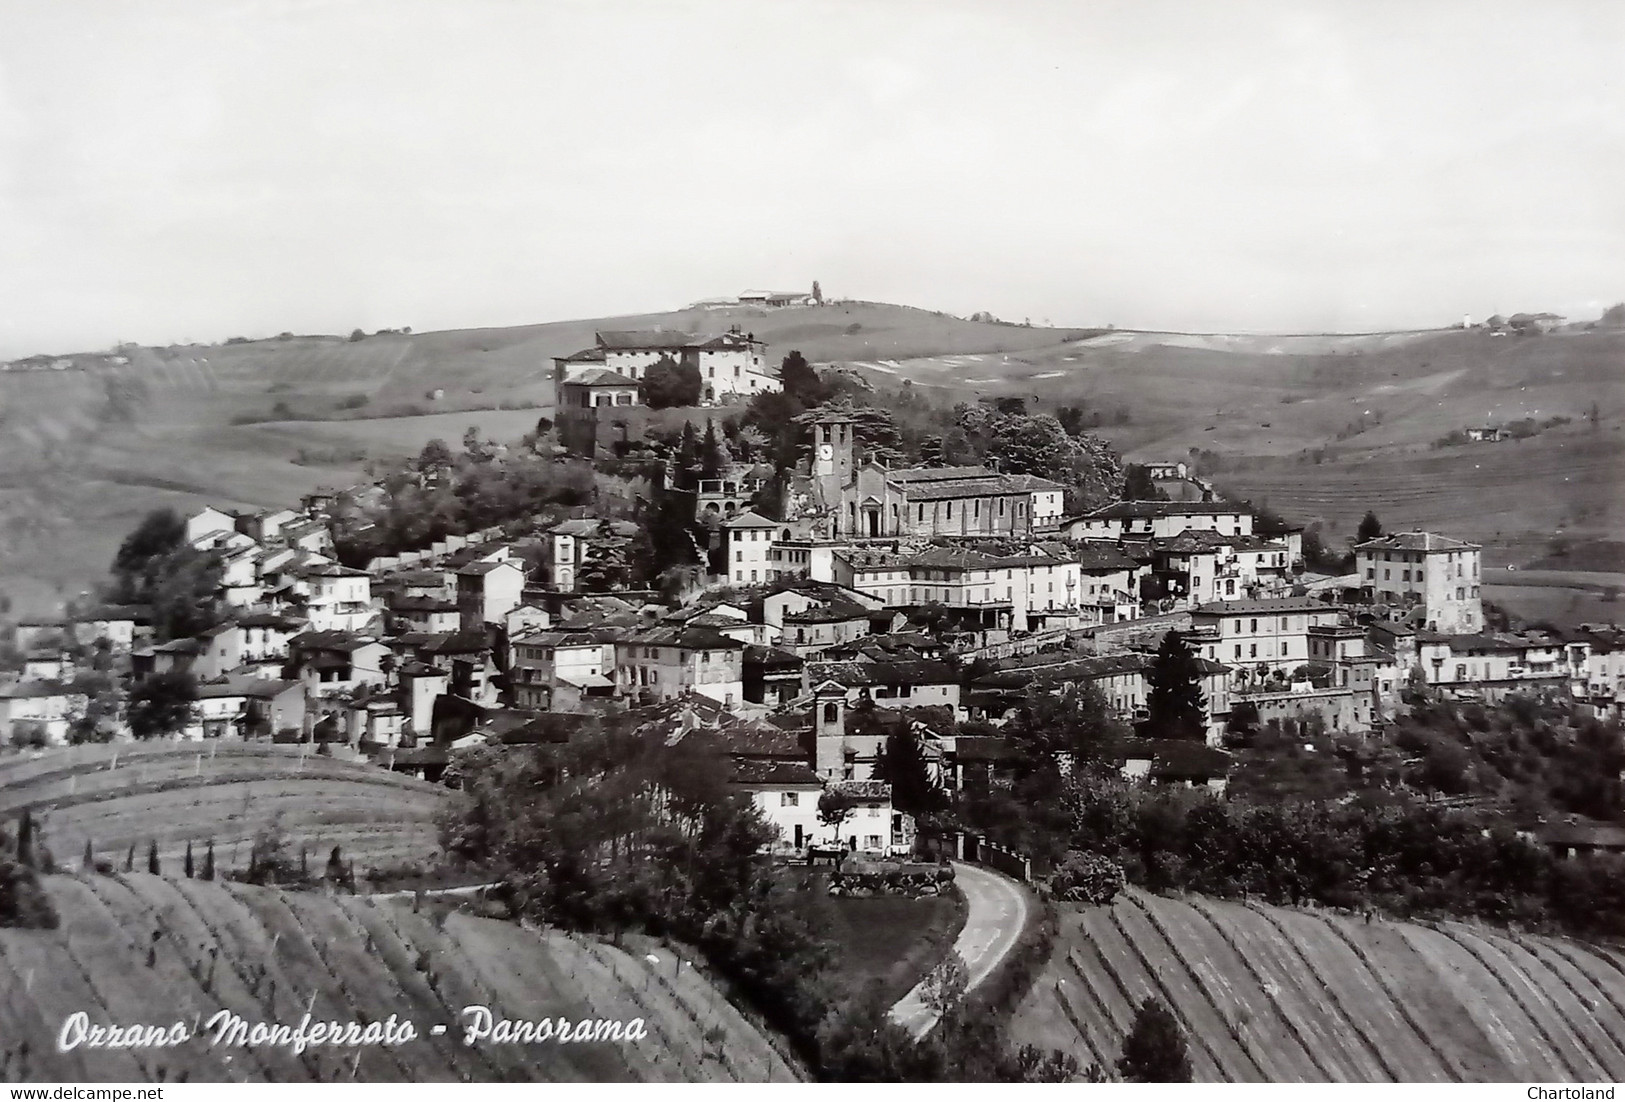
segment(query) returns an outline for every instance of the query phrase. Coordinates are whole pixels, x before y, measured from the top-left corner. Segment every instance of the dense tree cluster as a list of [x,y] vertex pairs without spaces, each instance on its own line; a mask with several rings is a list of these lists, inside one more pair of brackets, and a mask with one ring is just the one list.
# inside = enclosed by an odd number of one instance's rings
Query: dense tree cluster
[[341,562],[358,567],[375,557],[424,548],[448,535],[464,534],[592,502],[596,491],[592,464],[578,460],[559,460],[516,449],[496,456],[477,438],[458,456],[442,441],[430,440],[416,461],[383,474],[379,481],[382,493],[377,503],[365,507],[343,501],[335,518],[334,537]]
[[152,510],[122,542],[112,565],[113,583],[107,597],[120,604],[148,604],[153,610],[154,631],[160,639],[183,638],[208,629],[220,621],[215,599],[222,571],[218,554],[198,551],[185,541],[186,523],[172,508]]
[[649,367],[640,385],[643,401],[653,409],[698,406],[704,385],[698,366],[691,362],[680,363],[668,355],[663,355],[657,362]]
[[1063,798],[1071,822],[1073,847],[1120,861],[1129,879],[1155,891],[1186,890],[1221,897],[1246,897],[1281,905],[1319,904],[1355,908],[1375,907],[1404,916],[1452,915],[1550,924],[1581,935],[1625,935],[1625,859],[1613,857],[1558,858],[1506,826],[1486,826],[1481,816],[1419,801],[1391,801],[1381,806],[1361,800],[1340,804],[1228,802],[1200,791],[1138,788],[1111,777],[1085,771],[1069,778]]
[[772,833],[748,799],[730,793],[712,755],[620,732],[594,732],[563,745],[534,748],[480,748],[461,754],[456,764],[464,799],[442,823],[442,843],[454,856],[504,870],[504,890],[517,913],[553,925],[618,937],[639,930],[693,944],[773,1025],[791,1037],[823,1078],[841,1080],[925,1081],[1062,1078],[1076,1070],[1063,1059],[1030,1052],[1019,1058],[1006,1055],[991,1025],[971,1014],[954,1014],[924,1043],[917,1044],[886,1016],[886,1007],[873,997],[850,995],[827,975],[832,949],[760,849]]

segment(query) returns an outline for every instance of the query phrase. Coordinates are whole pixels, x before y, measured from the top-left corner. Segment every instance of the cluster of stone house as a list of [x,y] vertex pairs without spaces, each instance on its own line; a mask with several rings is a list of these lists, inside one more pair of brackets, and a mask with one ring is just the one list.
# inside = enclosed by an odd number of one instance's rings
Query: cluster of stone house
[[[947,787],[993,783],[1007,754],[997,734],[958,735],[960,722],[980,719],[997,731],[1030,692],[1095,687],[1121,720],[1146,718],[1155,648],[1172,631],[1198,656],[1207,738],[1199,745],[1133,738],[1115,749],[1125,774],[1160,782],[1222,786],[1228,760],[1217,744],[1244,704],[1260,721],[1317,716],[1337,730],[1366,731],[1381,721],[1410,681],[1484,699],[1528,689],[1561,691],[1617,714],[1625,697],[1625,639],[1612,629],[1593,628],[1564,637],[1485,633],[1476,545],[1416,531],[1358,544],[1355,576],[1309,590],[1296,529],[1261,531],[1248,508],[1220,501],[1124,501],[1068,518],[1055,483],[976,467],[891,469],[856,462],[852,421],[837,414],[814,425],[815,452],[802,484],[809,507],[774,521],[737,500],[718,526],[725,568],[676,605],[604,580],[602,570],[640,531],[631,522],[587,515],[540,527],[521,539],[462,537],[356,569],[336,562],[325,505],[242,515],[207,508],[186,520],[186,540],[220,556],[222,623],[197,637],[154,644],[142,610],[92,609],[68,623],[20,625],[23,677],[0,687],[0,723],[38,723],[58,742],[85,703],[59,639],[106,640],[132,679],[188,669],[200,688],[186,738],[251,737],[340,743],[386,767],[435,778],[458,746],[558,739],[600,723],[633,723],[670,741],[710,746],[738,790],[755,800],[789,849],[821,844],[884,852],[909,843],[913,824],[896,812],[874,766],[890,734],[918,735],[932,776]],[[651,351],[602,333],[598,351],[628,373],[647,369]],[[818,799],[838,790],[854,811],[838,825],[819,818]]]

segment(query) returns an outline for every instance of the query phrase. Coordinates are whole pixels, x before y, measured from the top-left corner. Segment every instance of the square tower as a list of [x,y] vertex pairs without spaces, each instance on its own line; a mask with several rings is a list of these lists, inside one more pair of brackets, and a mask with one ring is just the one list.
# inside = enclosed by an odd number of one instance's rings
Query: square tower
[[813,445],[811,471],[826,507],[831,507],[839,502],[841,490],[852,480],[855,464],[854,418],[848,414],[836,412],[821,416],[812,422]]

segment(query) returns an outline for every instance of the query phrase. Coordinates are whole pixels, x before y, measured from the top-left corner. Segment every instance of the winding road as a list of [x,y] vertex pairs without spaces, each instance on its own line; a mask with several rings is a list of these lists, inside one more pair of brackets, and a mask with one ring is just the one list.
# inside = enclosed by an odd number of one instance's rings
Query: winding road
[[[1016,881],[981,867],[953,861],[956,883],[967,901],[967,917],[953,947],[966,965],[968,992],[978,986],[1015,946],[1026,923],[1030,904],[1028,892]],[[915,1039],[923,1038],[941,1017],[923,1003],[923,979],[890,1009],[889,1018],[906,1028]]]

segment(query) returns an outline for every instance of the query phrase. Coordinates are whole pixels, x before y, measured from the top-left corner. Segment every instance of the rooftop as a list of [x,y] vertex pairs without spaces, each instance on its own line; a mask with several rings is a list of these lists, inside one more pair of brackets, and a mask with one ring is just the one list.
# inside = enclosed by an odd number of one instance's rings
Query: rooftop
[[679,350],[689,347],[696,341],[692,334],[675,330],[656,329],[636,331],[598,331],[596,337],[598,348],[607,351],[664,351]]
[[1244,506],[1226,502],[1126,501],[1121,501],[1084,514],[1082,519],[1097,519],[1150,518],[1174,516],[1246,514],[1251,511]]
[[1479,550],[1480,545],[1470,543],[1426,532],[1415,531],[1390,534],[1356,544],[1355,551],[1389,551],[1393,550],[1431,552],[1469,550]]
[[1221,601],[1204,604],[1193,610],[1193,615],[1222,617],[1233,615],[1268,614],[1287,614],[1297,612],[1338,612],[1337,607],[1320,600],[1308,597],[1285,597],[1254,600]]
[[597,386],[635,388],[639,385],[636,381],[606,368],[589,370],[578,378],[567,380],[563,385],[568,386],[593,387]]

